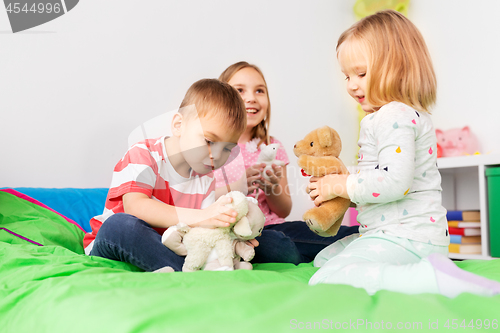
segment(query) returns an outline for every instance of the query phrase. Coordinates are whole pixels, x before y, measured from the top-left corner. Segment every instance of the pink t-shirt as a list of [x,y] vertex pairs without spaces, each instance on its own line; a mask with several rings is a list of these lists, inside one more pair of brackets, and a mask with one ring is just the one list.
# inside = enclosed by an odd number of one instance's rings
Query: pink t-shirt
[[[225,176],[227,178],[227,182],[230,183],[234,182],[241,178],[246,172],[247,168],[257,163],[257,159],[260,153],[260,149],[256,144],[261,140],[255,139],[245,144],[239,144],[240,152],[236,157],[234,152],[238,153],[238,151],[233,148],[233,153],[224,167],[217,170],[215,170],[216,186],[217,188],[226,186]],[[260,189],[259,191],[258,200],[259,206],[266,218],[266,225],[284,223],[285,219],[278,216],[271,210],[266,200],[265,194]],[[270,143],[276,143],[280,145],[276,155],[276,159],[284,162],[285,166],[289,164],[289,160],[284,147],[279,141],[271,137]],[[248,196],[255,197],[255,192]],[[225,177],[222,171],[224,171]]]

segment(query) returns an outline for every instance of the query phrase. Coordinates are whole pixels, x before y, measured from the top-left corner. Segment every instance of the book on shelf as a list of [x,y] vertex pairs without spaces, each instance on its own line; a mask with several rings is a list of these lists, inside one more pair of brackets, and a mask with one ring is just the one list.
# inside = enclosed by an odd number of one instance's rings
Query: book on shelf
[[455,235],[470,236],[480,236],[481,234],[481,229],[479,228],[460,228],[450,227],[448,228],[450,236],[451,235]]
[[461,221],[452,220],[448,221],[448,227],[463,228],[480,228],[480,222],[478,221],[471,221],[467,222]]
[[450,243],[459,244],[480,244],[481,242],[481,236],[466,236],[450,234]]
[[448,221],[452,220],[461,221],[480,221],[480,211],[478,210],[448,210],[446,216]]
[[449,251],[450,253],[469,254],[481,254],[481,244],[450,244],[449,247]]

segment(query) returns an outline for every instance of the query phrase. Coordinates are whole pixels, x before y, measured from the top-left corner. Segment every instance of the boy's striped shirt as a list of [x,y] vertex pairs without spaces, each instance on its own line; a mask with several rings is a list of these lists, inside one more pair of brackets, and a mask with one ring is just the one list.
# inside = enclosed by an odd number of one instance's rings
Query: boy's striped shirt
[[[103,214],[92,218],[90,222],[93,232],[85,234],[84,241],[85,253],[90,254],[91,245],[100,227],[105,220],[114,214],[124,212],[122,196],[127,193],[132,192],[144,193],[151,198],[173,206],[196,209],[202,209],[207,207],[215,201],[215,182],[212,172],[206,175],[201,175],[191,170],[190,178],[184,178],[175,171],[167,156],[164,143],[165,137],[150,139],[139,142],[130,147],[123,158],[117,163],[114,169],[111,185],[107,196]],[[165,229],[155,229],[161,234]]]

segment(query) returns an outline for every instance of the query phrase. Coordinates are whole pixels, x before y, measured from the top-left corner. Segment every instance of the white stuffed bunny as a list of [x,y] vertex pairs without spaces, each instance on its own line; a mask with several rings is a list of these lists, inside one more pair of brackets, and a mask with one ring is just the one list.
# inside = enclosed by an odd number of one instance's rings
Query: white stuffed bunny
[[258,206],[257,200],[247,196],[248,204],[248,214],[241,219],[249,221],[238,225],[233,228],[230,234],[233,239],[233,267],[223,266],[219,260],[217,251],[212,250],[207,260],[204,270],[224,270],[243,269],[252,270],[253,268],[250,262],[256,254],[253,246],[249,245],[246,241],[259,236],[263,229],[265,222],[265,217],[264,215]]

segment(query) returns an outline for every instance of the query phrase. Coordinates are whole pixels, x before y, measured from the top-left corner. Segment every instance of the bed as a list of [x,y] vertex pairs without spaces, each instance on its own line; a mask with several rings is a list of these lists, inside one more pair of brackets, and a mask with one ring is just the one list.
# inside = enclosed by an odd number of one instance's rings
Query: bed
[[[324,285],[310,286],[306,283],[316,270],[311,264],[255,264],[253,271],[173,273],[158,274],[141,272],[133,265],[83,255],[82,240],[89,217],[102,211],[106,189],[25,189],[2,189],[0,193],[0,332],[230,332],[282,332],[298,329],[331,329],[354,330],[359,332],[383,329],[397,329],[411,331],[476,331],[479,327],[497,331],[500,317],[500,296],[488,298],[464,293],[453,299],[431,294],[409,295],[383,290],[370,297],[364,290],[344,285]],[[469,260],[456,263],[462,268],[500,282],[500,260]]]

